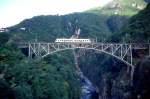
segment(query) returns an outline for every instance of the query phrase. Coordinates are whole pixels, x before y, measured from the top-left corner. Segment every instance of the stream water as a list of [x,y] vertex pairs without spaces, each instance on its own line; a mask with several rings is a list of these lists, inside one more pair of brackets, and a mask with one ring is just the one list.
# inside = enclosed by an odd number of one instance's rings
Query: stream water
[[81,82],[81,87],[82,85],[81,90],[81,98],[79,99],[98,99],[98,95],[96,89],[90,80],[85,76],[84,75],[79,66],[78,61],[78,54],[74,51],[76,50],[73,50],[74,58],[75,62],[76,70]]
[[[99,99],[98,96],[96,89],[93,85],[91,81],[85,76],[84,75],[80,68],[79,64],[78,63],[78,55],[79,57],[78,53],[75,53],[77,52],[73,49],[74,60],[76,69],[76,71],[79,77],[81,82],[81,87],[82,85],[81,90],[81,98],[79,99]],[[76,30],[75,29],[75,34],[71,36],[73,37],[70,38],[78,38],[80,34],[80,28]],[[74,45],[71,46],[74,47]]]
[[[98,99],[98,93],[97,95],[96,89],[88,78],[84,76],[82,72],[81,71],[79,75],[81,82],[82,87],[81,94],[81,99],[94,99]],[[97,97],[97,98],[96,98],[96,97]]]

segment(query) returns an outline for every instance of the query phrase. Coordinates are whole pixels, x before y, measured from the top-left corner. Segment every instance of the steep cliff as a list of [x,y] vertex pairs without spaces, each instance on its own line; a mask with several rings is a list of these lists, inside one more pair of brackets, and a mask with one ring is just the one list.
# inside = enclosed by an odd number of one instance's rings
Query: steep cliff
[[150,58],[148,58],[150,57],[146,58],[142,60],[141,61],[136,67],[134,75],[133,88],[134,88],[132,98],[135,99],[149,99],[150,97],[150,83],[149,85],[150,81],[150,77],[149,79],[150,71]]

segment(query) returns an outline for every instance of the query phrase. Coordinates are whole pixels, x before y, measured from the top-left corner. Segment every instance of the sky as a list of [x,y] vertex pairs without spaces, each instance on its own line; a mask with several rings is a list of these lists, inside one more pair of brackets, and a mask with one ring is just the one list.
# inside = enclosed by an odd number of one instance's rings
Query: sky
[[67,14],[75,12],[81,12],[89,9],[94,7],[103,6],[113,0],[0,0],[0,28],[3,28],[11,26],[17,24],[21,21],[25,19],[30,18],[34,16],[43,15],[54,15],[58,14],[61,15]]

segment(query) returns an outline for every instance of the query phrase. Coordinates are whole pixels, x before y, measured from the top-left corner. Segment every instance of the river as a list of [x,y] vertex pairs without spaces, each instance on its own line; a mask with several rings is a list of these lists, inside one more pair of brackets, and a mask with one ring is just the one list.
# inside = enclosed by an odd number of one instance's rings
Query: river
[[[79,62],[78,59],[79,55],[78,54],[80,53],[76,53],[75,49],[73,49],[74,60],[77,74],[79,76],[81,83],[81,98],[79,99],[99,99],[98,96],[98,94],[96,89],[90,80],[85,76],[81,70],[79,65],[78,62]],[[76,30],[75,29],[75,34],[70,37],[72,38],[78,38],[80,34],[80,28]],[[71,46],[74,47],[74,45]]]
[[88,78],[84,76],[82,72],[80,72],[80,75],[79,75],[82,87],[81,88],[81,99],[98,99],[98,92],[97,94],[96,89]]
[[79,99],[98,99],[98,94],[96,89],[90,80],[85,76],[84,75],[79,66],[78,61],[78,56],[79,56],[75,51],[74,49],[73,51],[75,64],[76,68],[76,72],[77,72],[79,79],[80,77],[81,87],[81,98]]

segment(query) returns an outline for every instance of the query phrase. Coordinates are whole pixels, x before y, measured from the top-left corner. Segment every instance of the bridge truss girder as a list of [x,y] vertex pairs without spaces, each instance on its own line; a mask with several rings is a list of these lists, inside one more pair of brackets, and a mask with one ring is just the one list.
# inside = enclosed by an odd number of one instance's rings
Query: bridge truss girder
[[28,48],[28,57],[31,58],[43,58],[50,54],[52,54],[61,51],[71,49],[83,49],[94,50],[98,52],[102,52],[110,55],[120,60],[126,64],[131,67],[131,81],[132,83],[134,71],[135,65],[134,63],[133,65],[133,56],[132,52],[133,48],[135,50],[147,49],[148,51],[148,55],[150,55],[150,45],[149,43],[141,44],[136,44],[130,43],[132,44],[115,43],[92,43],[88,44],[84,43],[79,44],[73,43],[26,43],[22,44],[19,44],[19,48]]
[[99,43],[92,43],[88,44],[84,43],[80,44],[64,43],[29,43],[28,46],[29,51],[28,56],[31,58],[33,58],[33,56],[36,58],[42,58],[50,54],[54,54],[53,53],[65,50],[72,49],[85,49],[94,50],[99,52],[103,52],[117,58],[118,59],[126,63],[127,65],[132,66],[133,66],[132,49],[132,45],[128,44],[111,44],[107,43],[109,44]]

